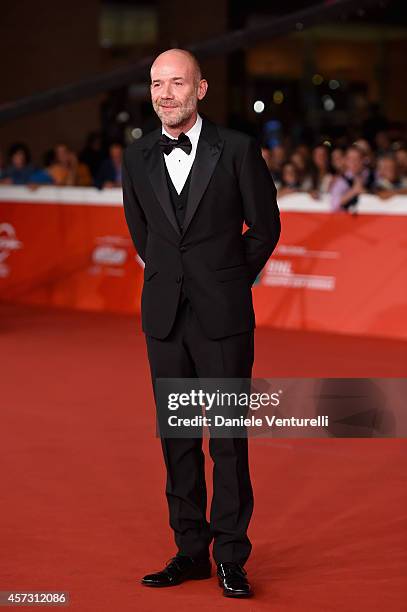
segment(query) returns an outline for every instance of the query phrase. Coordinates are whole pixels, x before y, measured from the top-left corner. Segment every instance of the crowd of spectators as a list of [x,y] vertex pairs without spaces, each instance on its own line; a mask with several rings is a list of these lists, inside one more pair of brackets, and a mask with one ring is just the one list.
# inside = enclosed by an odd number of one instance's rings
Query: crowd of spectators
[[[328,196],[332,210],[351,210],[356,206],[360,194],[372,193],[385,200],[399,194],[407,194],[407,146],[398,140],[394,142],[384,130],[378,133],[372,143],[362,137],[347,146],[337,146],[326,141],[313,147],[303,144],[294,147],[278,144],[271,148],[262,146],[262,154],[277,186],[279,198],[295,193],[306,193],[316,199]],[[71,150],[67,144],[59,143],[44,155],[42,166],[32,165],[30,151],[25,143],[15,143],[10,147],[6,160],[0,155],[0,185],[25,185],[32,187],[39,185],[78,186],[93,186],[102,189],[121,186],[121,168],[123,149],[121,142],[112,142],[108,147],[104,147],[99,133],[90,133],[82,151],[78,154]]]
[[120,142],[111,142],[106,151],[102,145],[102,139],[98,133],[91,133],[82,151],[78,155],[66,143],[58,143],[50,150],[45,153],[42,166],[32,164],[30,151],[26,143],[14,143],[9,149],[6,160],[0,152],[0,185],[26,185],[30,187],[41,185],[74,186],[94,186],[100,189],[121,186],[121,168],[123,147]]
[[328,141],[312,147],[302,144],[291,149],[278,144],[272,148],[262,146],[262,154],[277,186],[279,198],[295,193],[306,193],[316,199],[327,196],[333,211],[353,209],[357,204],[359,195],[365,193],[376,194],[382,201],[397,195],[407,194],[407,147],[399,141],[393,142],[385,132],[379,132],[371,145],[366,139],[361,138],[345,147],[334,146]]

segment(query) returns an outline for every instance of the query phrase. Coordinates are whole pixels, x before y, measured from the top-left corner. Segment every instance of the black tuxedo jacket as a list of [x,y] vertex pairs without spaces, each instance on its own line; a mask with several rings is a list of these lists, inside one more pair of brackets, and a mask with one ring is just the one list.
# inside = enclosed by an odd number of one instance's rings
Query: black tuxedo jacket
[[[179,230],[167,184],[164,159],[158,143],[161,133],[159,128],[128,147],[124,152],[122,172],[124,210],[131,237],[140,256],[145,263],[141,308],[142,314],[142,330],[147,334],[163,340],[170,333],[176,316],[182,283],[205,334],[213,340],[251,330],[256,326],[252,301],[251,286],[276,246],[280,233],[280,221],[275,186],[255,140],[247,135],[215,125],[204,117],[193,166],[183,230]],[[242,235],[243,220],[249,229]]]

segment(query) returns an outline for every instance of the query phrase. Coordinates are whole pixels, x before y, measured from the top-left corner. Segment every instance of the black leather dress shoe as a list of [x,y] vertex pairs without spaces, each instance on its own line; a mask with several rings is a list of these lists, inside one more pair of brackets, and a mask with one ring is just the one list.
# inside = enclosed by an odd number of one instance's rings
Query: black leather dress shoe
[[253,592],[249,583],[246,578],[246,571],[241,566],[236,563],[228,562],[217,564],[217,573],[219,586],[223,588],[223,595],[227,597],[242,598],[252,597]]
[[166,566],[162,571],[144,576],[141,581],[142,585],[153,587],[165,587],[178,585],[186,580],[196,579],[197,580],[211,578],[211,564],[209,559],[199,560],[186,556],[177,555],[168,561]]

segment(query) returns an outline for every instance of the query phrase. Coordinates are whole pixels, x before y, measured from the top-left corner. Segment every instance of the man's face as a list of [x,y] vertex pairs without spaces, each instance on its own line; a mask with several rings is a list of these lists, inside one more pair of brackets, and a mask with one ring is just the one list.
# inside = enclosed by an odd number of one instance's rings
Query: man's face
[[296,166],[294,164],[290,163],[286,163],[283,168],[283,170],[282,177],[284,182],[288,185],[294,185],[298,182],[298,178]]
[[187,121],[197,109],[197,100],[203,98],[206,92],[205,80],[199,81],[192,61],[183,54],[175,52],[166,52],[156,59],[151,70],[151,96],[154,109],[163,124],[175,128]]

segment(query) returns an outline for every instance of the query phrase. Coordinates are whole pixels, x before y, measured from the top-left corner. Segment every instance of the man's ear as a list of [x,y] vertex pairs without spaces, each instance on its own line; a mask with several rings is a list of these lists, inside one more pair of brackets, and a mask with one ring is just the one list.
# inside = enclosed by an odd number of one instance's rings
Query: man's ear
[[208,88],[208,83],[205,79],[201,79],[198,88],[198,100],[202,100],[205,96]]

